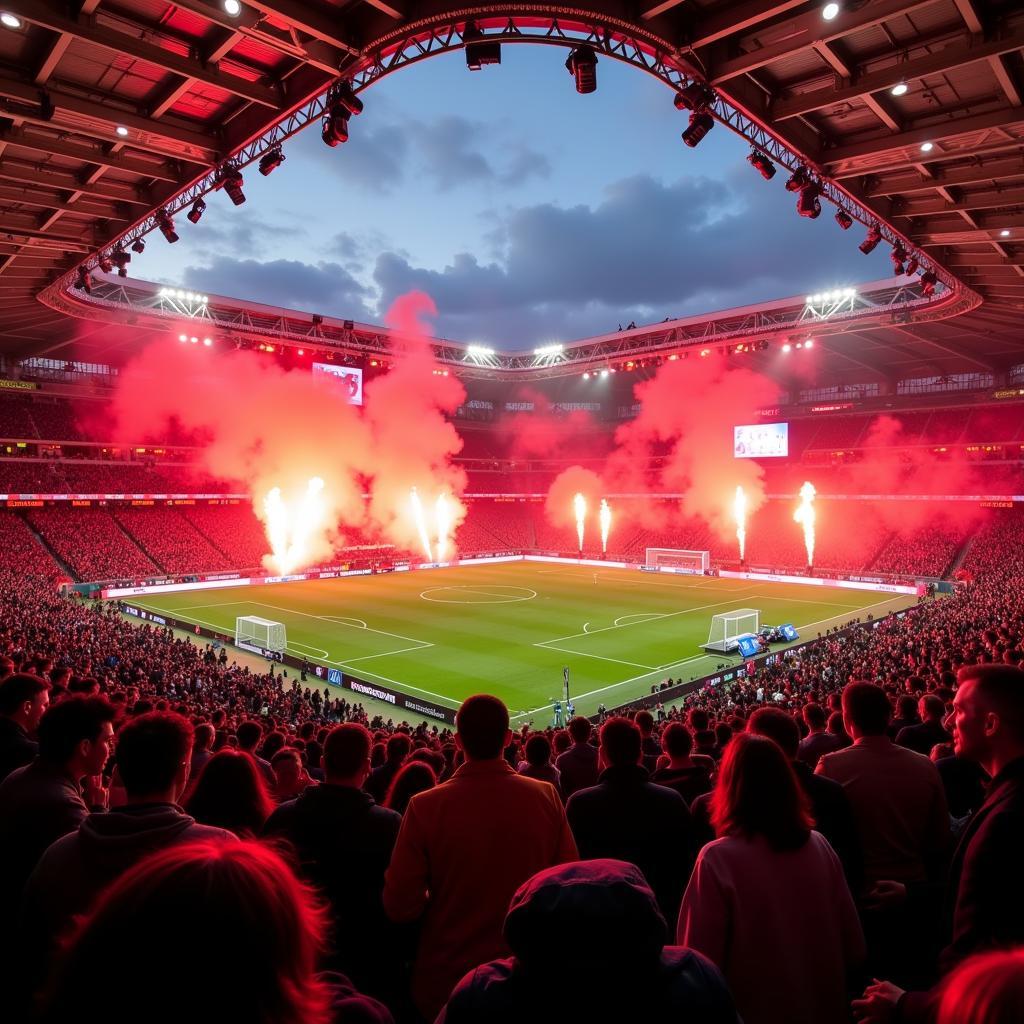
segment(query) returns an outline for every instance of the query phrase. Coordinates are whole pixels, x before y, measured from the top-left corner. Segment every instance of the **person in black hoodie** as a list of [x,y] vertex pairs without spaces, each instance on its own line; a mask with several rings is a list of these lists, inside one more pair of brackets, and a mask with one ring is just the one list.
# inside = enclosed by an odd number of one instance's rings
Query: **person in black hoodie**
[[466,974],[453,991],[436,1024],[518,1024],[542,1014],[544,1019],[616,1024],[625,1021],[686,1021],[692,1024],[740,1024],[733,1002],[719,969],[694,950],[666,945],[667,927],[651,889],[636,866],[610,858],[564,864],[538,872],[515,892],[502,931],[513,956],[484,964]]
[[49,704],[49,683],[37,676],[25,673],[10,675],[0,683],[0,782],[16,769],[32,762],[38,753],[38,743],[31,738]]
[[[271,815],[264,828],[264,836],[284,838],[295,849],[300,873],[327,898],[333,922],[333,966],[352,979],[360,990],[384,998],[391,998],[395,985],[395,955],[393,947],[398,934],[384,912],[382,898],[385,871],[388,866],[402,820],[397,812],[378,806],[373,797],[362,788],[370,771],[371,735],[361,724],[347,723],[334,727],[324,742],[323,761],[326,783],[309,786],[297,797],[280,805]],[[349,867],[359,872],[359,884],[353,884]]]
[[223,829],[198,824],[176,804],[188,783],[191,759],[193,730],[189,720],[170,712],[149,712],[125,724],[117,738],[116,765],[128,798],[125,806],[103,813],[90,813],[76,830],[53,843],[46,851],[29,880],[22,909],[22,952],[27,966],[22,978],[30,985],[39,980],[36,971],[44,965],[54,945],[76,915],[87,912],[105,887],[149,854],[183,842],[203,840],[236,841],[233,834]]

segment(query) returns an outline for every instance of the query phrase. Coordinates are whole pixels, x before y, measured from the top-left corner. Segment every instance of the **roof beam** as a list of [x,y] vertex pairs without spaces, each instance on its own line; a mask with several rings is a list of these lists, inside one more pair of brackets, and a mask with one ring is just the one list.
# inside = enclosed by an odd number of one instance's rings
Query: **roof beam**
[[67,33],[59,32],[56,36],[42,61],[35,75],[34,80],[37,85],[46,85],[72,40],[72,36]]
[[870,94],[889,90],[900,81],[917,79],[1019,50],[1024,46],[1024,23],[1014,28],[984,39],[971,37],[922,57],[902,62],[898,61],[881,70],[858,74],[856,68],[851,69],[850,81],[777,101],[772,104],[771,113],[776,121],[803,115],[857,99],[865,100]]
[[112,29],[91,16],[68,17],[62,4],[55,0],[34,0],[22,13],[26,20],[54,31],[64,33],[112,52],[125,54],[181,76],[199,81],[249,101],[275,110],[281,107],[283,97],[280,90],[246,80],[211,66],[206,66],[194,57],[181,55],[158,44],[128,33]]
[[934,2],[934,0],[879,0],[854,10],[842,11],[832,22],[824,22],[819,7],[815,6],[813,10],[789,20],[791,31],[780,41],[731,59],[715,60],[709,63],[710,81],[715,85],[741,75],[747,74],[782,58],[791,56],[813,46],[815,42],[831,42],[855,31],[875,26]]
[[[786,14],[791,10],[803,6],[805,0],[747,0],[747,2],[731,3],[723,10],[711,13],[699,20],[688,34],[687,43],[692,48],[704,47],[736,34],[749,31],[763,23]],[[662,3],[650,7],[641,16],[646,20],[650,20],[676,4]]]
[[1024,153],[1011,156],[992,158],[986,161],[978,159],[962,167],[948,168],[937,166],[930,167],[931,177],[925,177],[909,168],[884,177],[872,176],[864,190],[866,198],[873,198],[933,190],[940,186],[951,187],[980,184],[993,184],[1001,179],[1014,178],[1024,179]]
[[955,344],[948,341],[943,341],[929,335],[921,335],[906,327],[893,325],[892,330],[919,342],[923,342],[990,372],[996,372],[998,368],[997,364]]
[[79,116],[63,130],[109,142],[114,136],[114,128],[121,124],[135,134],[136,144],[142,144],[145,148],[173,158],[188,160],[205,165],[217,163],[221,150],[221,140],[203,132],[164,120],[154,120],[142,115],[137,107],[126,108],[94,101],[66,91],[50,89],[47,96],[57,110],[51,119],[44,117],[40,105],[40,93],[38,87],[13,78],[0,76],[0,95],[26,106],[17,110],[17,116],[27,121],[52,128],[60,127],[62,110]]
[[[923,142],[940,143],[975,133],[1005,128],[1024,122],[1024,113],[1019,108],[1004,107],[986,113],[942,121],[924,126],[912,126],[900,133],[841,145],[823,151],[821,155],[822,166],[828,167],[854,160],[873,157],[880,158],[878,166],[885,167],[884,155],[903,149],[919,149]],[[928,154],[927,162],[931,163],[943,154],[934,150]],[[960,151],[946,155],[950,158],[962,158],[970,154]],[[1001,144],[1021,146],[1020,140],[1009,141],[1004,137]],[[905,158],[920,163],[921,155]],[[859,173],[869,173],[863,167]]]
[[977,267],[1024,267],[1024,253],[1005,257],[1000,256],[996,253],[963,254],[955,253],[942,261],[944,266],[951,269],[969,269]]
[[167,160],[159,163],[138,159],[113,149],[113,144],[90,146],[72,143],[62,138],[20,128],[10,128],[6,130],[0,129],[0,139],[9,144],[46,154],[71,158],[82,162],[133,173],[145,178],[152,178],[178,184],[184,175],[182,169],[171,166]]
[[972,192],[957,192],[952,201],[946,200],[940,196],[934,197],[923,196],[903,200],[901,197],[894,201],[891,210],[892,216],[910,218],[974,210],[996,209],[1011,206],[1024,205],[1024,183],[1010,186],[993,188]]
[[997,55],[989,58],[989,65],[1009,103],[1014,106],[1024,106],[1024,98],[1014,76],[1003,55]]
[[344,32],[342,12],[298,0],[247,0],[248,5],[265,14],[269,14],[287,22],[291,26],[337,48],[350,55],[358,55],[360,51],[359,44]]
[[151,196],[140,189],[134,189],[130,186],[100,181],[93,184],[84,184],[69,172],[59,172],[22,161],[3,159],[0,163],[0,180],[12,181],[60,192],[79,193],[99,199],[148,207],[153,205]]

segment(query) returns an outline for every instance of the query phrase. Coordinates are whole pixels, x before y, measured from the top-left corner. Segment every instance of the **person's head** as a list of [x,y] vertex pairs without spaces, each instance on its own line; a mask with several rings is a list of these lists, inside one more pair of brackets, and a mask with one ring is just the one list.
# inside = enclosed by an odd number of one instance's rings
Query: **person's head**
[[1024,671],[1016,667],[993,663],[989,664],[966,666],[958,674],[958,688],[953,700],[953,710],[945,725],[953,734],[956,755],[978,762],[988,770],[997,770],[1010,760],[1024,753]]
[[623,717],[616,716],[606,720],[600,731],[600,749],[603,762],[609,767],[615,767],[639,764],[641,757],[641,747],[642,739],[640,730],[635,723]]
[[456,716],[456,742],[466,755],[467,760],[489,760],[498,758],[511,740],[508,711],[503,702],[496,697],[482,694],[469,697],[460,707]]
[[718,836],[764,837],[775,850],[793,850],[803,845],[813,824],[806,798],[795,776],[791,763],[777,743],[765,736],[743,733],[735,737],[726,749],[711,803],[711,821]]
[[578,715],[570,720],[568,724],[568,732],[574,743],[580,744],[589,742],[592,731],[592,726],[590,721],[585,715]]
[[983,953],[965,961],[949,976],[944,985],[938,1013],[938,1024],[1017,1024],[1024,1019],[1024,948],[1011,951]]
[[8,718],[16,722],[28,733],[34,733],[44,713],[49,705],[49,684],[43,679],[35,675],[24,673],[8,675],[0,684],[0,716]]
[[693,738],[688,728],[681,722],[673,721],[665,729],[662,735],[662,745],[665,752],[672,761],[678,761],[689,757],[693,747]]
[[279,730],[274,730],[268,734],[263,742],[261,750],[261,756],[265,759],[271,762],[276,754],[285,747],[286,739],[284,733]]
[[193,727],[186,718],[171,712],[152,712],[130,721],[122,727],[117,739],[117,765],[129,802],[177,802],[185,791],[188,781],[193,740]]
[[225,747],[212,756],[195,779],[186,803],[186,810],[200,823],[227,829],[240,836],[258,835],[274,807],[262,775],[251,755],[243,751]]
[[395,776],[390,785],[383,805],[404,815],[412,796],[430,789],[436,785],[437,777],[433,768],[427,762],[416,760],[408,760]]
[[648,710],[642,710],[636,713],[635,720],[636,724],[640,730],[642,737],[648,737],[653,733],[654,725],[654,717]]
[[249,720],[239,724],[236,731],[239,749],[250,752],[254,751],[262,736],[263,730],[262,726],[258,721]]
[[365,727],[357,723],[344,723],[333,728],[328,734],[324,744],[323,763],[326,780],[331,784],[361,787],[370,771],[370,754],[373,743],[371,734]]
[[924,721],[928,721],[941,723],[946,713],[945,705],[942,699],[934,694],[926,694],[920,698],[918,708],[920,718]]
[[[797,757],[800,739],[799,727],[793,717],[779,708],[763,707],[754,711],[747,723],[747,733],[772,739],[780,748],[788,759],[793,760]],[[805,722],[807,707],[814,707],[821,711],[820,705],[807,705],[804,709]],[[821,723],[824,726],[824,716],[822,712]]]
[[404,733],[396,733],[387,739],[386,748],[386,760],[393,765],[401,765],[409,755],[412,747],[412,742],[409,736]]
[[278,793],[293,793],[300,788],[304,770],[301,754],[295,747],[285,747],[277,752],[270,761],[278,783]]
[[897,705],[897,711],[899,719],[907,721],[912,720],[916,717],[918,703],[914,696],[908,694],[904,694],[898,698]]
[[43,714],[38,726],[39,756],[44,762],[61,768],[74,777],[99,774],[113,751],[115,709],[104,697],[70,697],[52,706]]
[[688,712],[687,719],[690,729],[693,734],[708,729],[710,719],[706,710],[699,708],[691,708]]
[[525,759],[532,768],[540,768],[548,764],[551,756],[551,746],[546,736],[540,733],[535,733],[528,738],[524,748]]
[[202,723],[194,727],[194,736],[193,747],[194,751],[206,751],[212,748],[216,733],[212,724],[208,723]]
[[852,682],[842,690],[842,702],[843,720],[847,733],[855,740],[861,737],[885,735],[891,716],[891,706],[885,691],[877,684],[865,682]]
[[819,731],[824,730],[826,723],[826,715],[824,710],[818,703],[807,703],[802,710],[802,716],[805,723],[810,731]]
[[[245,1020],[254,1024],[326,1024],[331,1018],[330,991],[317,975],[317,959],[324,946],[327,918],[310,890],[300,882],[279,854],[269,847],[255,842],[207,842],[172,846],[141,861],[115,881],[71,937],[49,990],[42,1020],[52,1024],[78,1018],[102,1020],[110,1024],[128,1024],[139,1019],[140,1007],[149,1007],[152,1021],[168,1022],[193,1018],[199,1005],[205,1020]],[[111,963],[118,964],[116,983],[97,985],[97,978],[108,977]],[[216,921],[216,928],[196,928],[196,921]],[[179,970],[184,949],[188,951],[187,970]]]

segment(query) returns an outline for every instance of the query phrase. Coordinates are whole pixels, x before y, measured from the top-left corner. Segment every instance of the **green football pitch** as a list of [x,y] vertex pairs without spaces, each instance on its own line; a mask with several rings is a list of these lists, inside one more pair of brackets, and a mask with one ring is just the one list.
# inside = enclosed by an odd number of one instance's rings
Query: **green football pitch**
[[739,663],[737,658],[703,654],[713,615],[746,608],[759,609],[761,624],[794,623],[805,640],[861,615],[879,616],[914,603],[912,596],[707,577],[676,576],[542,562],[518,562],[265,586],[148,595],[132,604],[232,634],[238,616],[260,616],[286,625],[289,652],[454,708],[472,693],[489,692],[502,698],[519,721],[533,717],[541,725],[551,704],[562,693],[563,667],[569,667],[572,698],[579,713],[593,713],[601,702],[611,707],[650,692],[651,685],[668,678],[684,681],[713,672],[721,662]]

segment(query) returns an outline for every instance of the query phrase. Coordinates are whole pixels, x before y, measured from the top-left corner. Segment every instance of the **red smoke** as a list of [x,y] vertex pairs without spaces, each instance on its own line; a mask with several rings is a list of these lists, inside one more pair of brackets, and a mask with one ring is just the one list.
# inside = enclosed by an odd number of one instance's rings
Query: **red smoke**
[[595,457],[601,457],[606,451],[601,439],[591,436],[595,423],[587,410],[576,410],[566,413],[557,412],[548,397],[530,388],[525,387],[517,391],[512,401],[532,404],[532,410],[507,414],[498,420],[494,430],[504,442],[507,457],[516,460],[541,459],[557,459],[567,446],[571,446],[573,453],[581,457],[593,452]]
[[556,527],[575,526],[576,520],[573,501],[576,493],[582,493],[587,503],[587,529],[599,530],[597,516],[600,500],[606,493],[602,479],[595,473],[578,465],[574,465],[561,472],[549,488],[545,503],[545,513],[549,522]]

